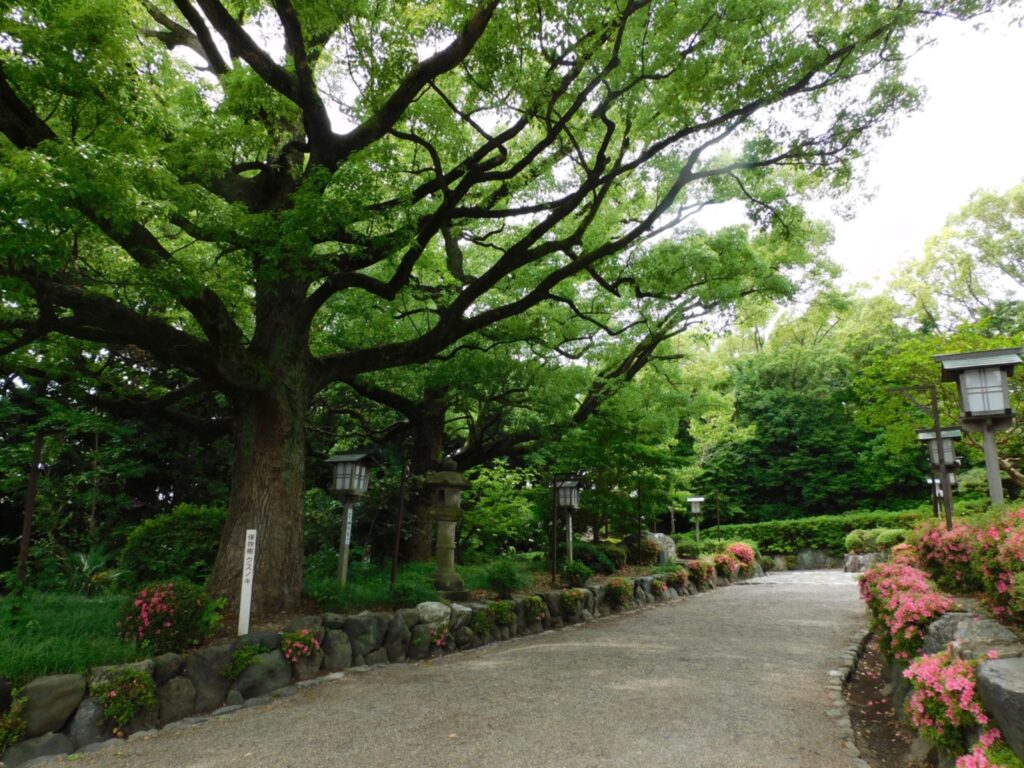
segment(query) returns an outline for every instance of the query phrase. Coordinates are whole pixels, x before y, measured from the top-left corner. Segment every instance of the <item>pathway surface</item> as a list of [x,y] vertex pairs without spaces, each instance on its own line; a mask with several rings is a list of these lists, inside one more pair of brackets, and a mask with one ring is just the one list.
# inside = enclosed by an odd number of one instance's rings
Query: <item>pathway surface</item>
[[164,732],[76,758],[77,765],[117,768],[291,768],[403,766],[422,768],[636,768],[851,768],[838,727],[828,715],[827,677],[853,633],[865,623],[853,576],[831,571],[784,573],[570,629],[507,642],[422,663],[378,668],[300,691],[295,696],[229,714],[192,727]]

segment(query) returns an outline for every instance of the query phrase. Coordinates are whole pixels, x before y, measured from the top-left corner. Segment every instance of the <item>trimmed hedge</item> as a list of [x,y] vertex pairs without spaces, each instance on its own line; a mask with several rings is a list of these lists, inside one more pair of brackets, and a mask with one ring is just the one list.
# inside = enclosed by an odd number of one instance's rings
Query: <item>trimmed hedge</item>
[[211,572],[219,544],[221,531],[227,515],[226,508],[183,504],[178,505],[169,513],[160,515],[145,521],[131,531],[121,555],[121,564],[137,584],[170,579],[182,579],[197,584],[205,583]]
[[[745,524],[728,524],[720,526],[720,532],[714,527],[707,528],[707,534],[718,533],[717,538],[733,540],[749,540],[757,543],[761,553],[772,555],[793,554],[802,549],[821,549],[835,555],[845,554],[845,539],[847,534],[856,529],[891,528],[911,528],[918,523],[932,517],[931,506],[923,506],[909,510],[889,511],[851,512],[839,515],[831,515]],[[694,544],[692,534],[681,534],[677,538],[687,544]]]

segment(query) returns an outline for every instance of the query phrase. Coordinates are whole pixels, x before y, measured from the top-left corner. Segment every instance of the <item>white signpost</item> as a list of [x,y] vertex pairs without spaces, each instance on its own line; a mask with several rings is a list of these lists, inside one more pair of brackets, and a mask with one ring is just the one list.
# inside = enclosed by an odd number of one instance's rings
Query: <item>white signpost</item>
[[256,546],[256,539],[257,533],[256,529],[247,529],[244,553],[242,583],[238,623],[238,636],[248,634],[249,626]]

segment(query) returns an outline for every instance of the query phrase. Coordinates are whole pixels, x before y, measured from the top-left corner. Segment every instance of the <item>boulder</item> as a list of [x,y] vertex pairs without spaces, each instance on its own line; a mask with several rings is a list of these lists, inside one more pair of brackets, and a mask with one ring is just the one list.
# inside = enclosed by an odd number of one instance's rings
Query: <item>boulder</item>
[[853,573],[859,573],[876,564],[886,559],[882,553],[873,552],[863,554],[847,553],[844,558],[844,572]]
[[261,654],[255,657],[254,661],[239,674],[232,687],[240,693],[246,699],[255,697],[264,696],[277,689],[286,686],[291,682],[292,674],[292,666],[284,657],[280,649]]
[[561,603],[560,592],[554,591],[548,591],[538,594],[544,599],[546,606],[548,615],[552,621],[557,617],[561,617]]
[[428,658],[441,650],[436,644],[434,634],[443,626],[443,622],[427,624],[418,624],[412,628],[408,654],[408,658],[412,660],[420,660]]
[[92,687],[105,683],[113,676],[122,671],[133,671],[149,677],[154,677],[155,663],[153,659],[145,659],[145,660],[118,665],[111,665],[94,667],[90,669],[90,683]]
[[237,689],[231,689],[228,693],[225,700],[225,707],[221,708],[221,710],[215,711],[215,714],[229,708],[239,708],[244,705],[246,700]]
[[171,679],[157,687],[156,691],[159,721],[164,725],[192,715],[195,710],[196,691],[194,685],[188,678],[178,676]]
[[357,615],[347,617],[343,624],[343,629],[351,642],[353,656],[365,656],[381,647],[384,641],[390,617],[386,614],[365,611]]
[[158,725],[158,704],[151,708],[137,712],[132,718],[124,727],[123,731],[125,735],[129,735],[141,732],[152,731],[156,729]]
[[796,570],[817,570],[833,568],[837,563],[836,558],[832,557],[828,552],[821,550],[805,548],[798,551],[796,557]]
[[404,608],[399,610],[396,612],[402,616],[410,630],[419,622],[419,612],[417,608]]
[[105,722],[102,706],[91,697],[85,697],[77,708],[67,728],[67,734],[75,744],[77,749],[113,738],[113,730],[111,725]]
[[463,650],[475,647],[479,644],[476,634],[468,627],[462,627],[455,632],[456,645],[458,649]]
[[983,661],[977,671],[978,693],[985,710],[989,712],[1002,732],[1004,739],[1017,755],[1024,755],[1024,658],[1008,658]]
[[[406,659],[411,638],[411,631],[401,613],[396,613],[389,624],[385,635],[384,646],[388,661],[392,663],[402,662]],[[471,613],[470,609],[465,608],[465,610]]]
[[323,669],[328,672],[335,672],[347,669],[352,666],[352,646],[347,634],[341,629],[328,629],[322,644],[324,654]]
[[961,658],[970,659],[982,657],[990,650],[996,650],[1000,657],[1019,656],[1024,650],[1014,633],[991,618],[983,617],[968,612],[951,612],[945,614],[933,622],[928,628],[921,653],[930,654],[944,650],[949,644],[953,644],[955,653]]
[[183,673],[185,660],[182,655],[174,653],[167,653],[157,656],[154,660],[153,675],[155,683],[159,686],[178,676]]
[[[240,637],[235,640],[233,647],[236,650],[243,647],[257,645],[261,646],[268,651],[276,650],[281,647],[281,634],[274,632],[251,632]],[[308,627],[316,633],[323,628],[322,624],[319,626]],[[317,633],[317,639],[321,641],[322,635]]]
[[655,541],[658,545],[659,550],[658,559],[658,563],[660,564],[677,562],[676,549],[674,540],[666,534],[660,533],[655,533],[645,530],[642,534],[642,539],[650,539]]
[[61,730],[84,698],[86,690],[85,676],[77,674],[64,674],[36,678],[25,685],[22,692],[26,699],[23,715],[26,722],[26,739],[33,739],[49,732]]
[[232,683],[223,673],[232,659],[232,645],[216,645],[191,653],[186,660],[186,673],[196,689],[195,712],[209,712],[221,706]]
[[300,657],[297,661],[291,663],[294,678],[299,681],[309,680],[317,676],[322,665],[324,657],[324,653],[322,648],[314,650],[312,654]]
[[450,608],[450,626],[453,632],[469,624],[473,611],[469,606],[458,603],[453,603]]
[[41,736],[23,741],[12,746],[5,751],[2,756],[3,765],[7,768],[16,768],[30,761],[41,757],[67,754],[73,751],[75,747],[71,739],[62,733],[48,733]]
[[334,613],[323,613],[321,619],[326,630],[339,630],[343,629],[344,623],[347,617],[346,616]]
[[370,666],[389,663],[389,655],[386,648],[382,647],[371,653],[365,657],[365,663]]
[[420,623],[425,624],[435,624],[448,621],[451,615],[451,610],[448,605],[439,602],[430,601],[420,603],[416,606]]

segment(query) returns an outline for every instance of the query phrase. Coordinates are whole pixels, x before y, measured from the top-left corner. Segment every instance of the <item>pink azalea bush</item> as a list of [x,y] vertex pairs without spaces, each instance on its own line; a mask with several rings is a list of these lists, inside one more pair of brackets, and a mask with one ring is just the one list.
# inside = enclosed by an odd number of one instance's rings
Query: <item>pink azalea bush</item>
[[896,563],[882,563],[867,570],[860,579],[860,593],[872,613],[876,627],[881,629],[880,642],[883,650],[888,656],[903,659],[912,658],[922,647],[925,629],[933,620],[951,609],[953,600],[935,590],[924,572],[912,566]]
[[210,636],[219,623],[219,613],[224,601],[211,601],[200,587],[184,582],[166,582],[144,588],[132,597],[118,624],[119,633],[124,639],[143,645],[147,645],[153,654],[180,651],[199,644]]
[[734,555],[728,551],[715,554],[714,557],[715,571],[721,576],[727,578],[735,575],[739,570],[741,566],[740,560]]
[[757,556],[755,550],[748,544],[741,542],[734,542],[727,545],[725,551],[733,556],[740,563],[740,568],[744,574],[750,575],[754,572]]
[[292,663],[297,663],[306,658],[312,657],[321,646],[319,641],[307,627],[303,629],[282,634],[281,650],[285,658]]
[[954,525],[953,530],[946,530],[944,525],[932,525],[924,531],[918,544],[921,562],[938,584],[948,589],[958,589],[964,591],[973,591],[981,588],[981,579],[974,565],[974,561],[979,545],[975,529],[969,525],[961,522]]
[[981,734],[979,741],[974,747],[971,752],[960,757],[955,764],[955,768],[1020,768],[1024,763],[1015,754],[1002,738],[1001,732],[997,729],[993,728],[985,731]]
[[948,650],[934,654],[923,655],[912,662],[903,675],[912,682],[914,690],[907,702],[907,709],[912,722],[925,737],[955,754],[963,754],[966,731],[971,727],[987,725],[988,718],[983,711],[976,690],[976,662],[956,658]]
[[698,587],[712,581],[715,574],[715,565],[713,561],[705,558],[687,560],[685,563],[689,577],[690,582]]
[[1008,619],[1019,622],[1024,619],[1024,509],[1004,515],[998,520],[979,525],[976,530],[977,549],[976,558],[977,565],[987,598],[994,612]]

